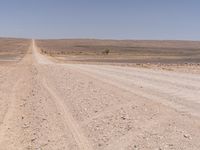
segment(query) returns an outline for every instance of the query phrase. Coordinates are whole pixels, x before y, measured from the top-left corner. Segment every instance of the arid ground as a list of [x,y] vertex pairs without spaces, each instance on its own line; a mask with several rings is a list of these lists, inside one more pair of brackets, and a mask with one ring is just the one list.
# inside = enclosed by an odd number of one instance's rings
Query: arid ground
[[123,41],[89,40],[38,40],[12,39],[0,39],[0,150],[200,150],[200,144],[200,42],[174,41]]

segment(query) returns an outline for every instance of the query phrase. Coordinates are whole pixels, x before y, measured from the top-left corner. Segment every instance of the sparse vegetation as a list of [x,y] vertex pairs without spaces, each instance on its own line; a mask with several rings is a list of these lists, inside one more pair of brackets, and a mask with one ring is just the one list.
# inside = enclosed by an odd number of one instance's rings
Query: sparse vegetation
[[30,45],[30,40],[24,39],[7,38],[0,38],[0,63],[2,59],[3,61],[10,60],[20,60],[27,52],[28,48]]
[[110,49],[105,49],[102,53],[102,54],[107,55],[110,53]]
[[188,62],[199,63],[199,59],[200,53],[199,49],[200,45],[200,42],[182,41],[143,41],[125,40],[121,41],[117,40],[74,40],[67,39],[65,40],[41,40],[37,41],[37,46],[45,50],[44,54],[55,56],[55,57],[59,56],[58,60],[59,59],[63,59],[83,61],[104,62],[110,62],[131,63],[183,63]]

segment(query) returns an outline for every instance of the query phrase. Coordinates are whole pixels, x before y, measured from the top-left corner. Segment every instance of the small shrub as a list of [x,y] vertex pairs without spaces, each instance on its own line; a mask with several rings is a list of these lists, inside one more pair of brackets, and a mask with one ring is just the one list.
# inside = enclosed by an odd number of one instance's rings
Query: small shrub
[[41,51],[43,54],[47,54],[47,52],[43,49],[41,49]]
[[105,49],[102,53],[102,54],[107,55],[110,53],[110,49]]

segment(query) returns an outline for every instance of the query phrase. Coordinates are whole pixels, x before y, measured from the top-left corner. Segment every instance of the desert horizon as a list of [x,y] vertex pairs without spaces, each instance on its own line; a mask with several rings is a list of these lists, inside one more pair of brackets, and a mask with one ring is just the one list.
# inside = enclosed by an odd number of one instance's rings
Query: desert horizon
[[184,0],[163,1],[157,0],[148,1],[128,0],[124,1],[108,0],[97,1],[89,0],[85,1],[61,0],[57,1],[51,0],[28,0],[13,1],[7,0],[0,3],[0,16],[1,20],[0,27],[0,150],[200,150],[200,32],[199,28],[200,24],[199,18],[200,14],[200,1],[192,0],[188,1]]

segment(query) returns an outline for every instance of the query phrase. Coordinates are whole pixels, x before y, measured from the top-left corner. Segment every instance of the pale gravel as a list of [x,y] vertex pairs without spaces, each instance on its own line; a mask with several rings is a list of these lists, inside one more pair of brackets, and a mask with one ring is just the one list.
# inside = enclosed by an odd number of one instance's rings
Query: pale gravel
[[24,150],[28,149],[39,150],[80,150],[84,149],[105,150],[163,149],[175,149],[196,150],[200,149],[200,78],[199,74],[185,73],[173,71],[151,69],[130,67],[123,67],[108,65],[93,65],[63,64],[54,62],[39,53],[33,40],[28,54],[18,63],[14,65],[0,66],[0,145],[0,150]]

